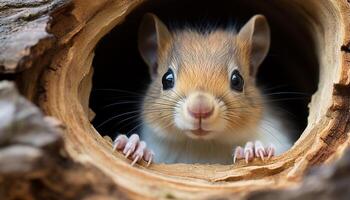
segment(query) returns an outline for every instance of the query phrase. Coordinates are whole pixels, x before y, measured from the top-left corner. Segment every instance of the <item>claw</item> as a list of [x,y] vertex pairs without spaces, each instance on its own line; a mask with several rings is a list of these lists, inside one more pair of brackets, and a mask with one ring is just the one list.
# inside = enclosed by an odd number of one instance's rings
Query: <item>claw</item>
[[267,148],[266,152],[267,150],[268,154],[267,158],[270,159],[275,153],[275,149],[273,145],[271,145]]
[[252,156],[252,152],[253,151],[249,150],[245,153],[245,160],[246,164],[248,164],[251,156]]
[[242,147],[238,146],[239,147],[236,147],[234,152],[233,155],[233,163],[236,163],[237,159],[243,158],[244,157],[243,155],[243,151]]
[[255,153],[256,157],[261,158],[262,161],[264,161],[265,154],[265,150],[263,145],[260,141],[256,141],[255,144]]
[[144,160],[148,162],[147,163],[146,167],[147,167],[152,163],[154,155],[154,152],[151,150],[146,150],[145,153]]
[[129,149],[127,153],[125,154],[125,158],[128,158],[132,152],[132,149]]
[[125,135],[119,135],[114,141],[113,147],[113,151],[117,150],[117,149],[119,150],[124,147],[127,143],[128,139]]
[[153,157],[153,153],[152,155],[151,153],[150,158],[148,161],[146,166],[149,167],[152,162]]
[[267,159],[270,159],[272,156],[272,154],[270,150],[267,157]]
[[245,147],[244,152],[245,162],[248,164],[250,160],[254,157],[254,150],[253,152],[254,147],[252,142],[248,142]]
[[119,146],[120,142],[118,141],[116,141],[113,145],[113,151],[116,151],[118,146]]
[[260,150],[258,150],[258,156],[262,159],[260,160],[264,161],[264,153]]
[[134,166],[135,163],[139,161],[140,157],[141,156],[136,156],[136,157],[131,164],[131,166]]

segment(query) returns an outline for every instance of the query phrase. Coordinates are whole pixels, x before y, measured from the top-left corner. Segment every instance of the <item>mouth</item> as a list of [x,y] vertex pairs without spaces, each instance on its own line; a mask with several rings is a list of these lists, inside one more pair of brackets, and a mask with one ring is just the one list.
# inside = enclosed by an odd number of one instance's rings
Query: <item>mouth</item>
[[209,131],[204,130],[200,128],[199,129],[193,130],[191,130],[191,133],[197,136],[205,136],[209,134],[211,132]]

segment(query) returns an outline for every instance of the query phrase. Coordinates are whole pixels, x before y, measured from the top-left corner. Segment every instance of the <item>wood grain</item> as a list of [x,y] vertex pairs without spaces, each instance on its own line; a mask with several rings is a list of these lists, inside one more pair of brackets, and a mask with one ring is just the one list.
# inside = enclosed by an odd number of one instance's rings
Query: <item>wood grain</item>
[[45,117],[41,111],[23,97],[19,95],[13,83],[4,81],[0,82],[0,108],[1,112],[0,133],[0,199],[12,200],[17,199],[29,200],[36,199],[48,199],[52,200],[71,199],[127,199],[127,197],[112,180],[95,167],[89,164],[83,165],[72,160],[65,150],[62,137],[63,127],[56,119],[49,117]]
[[[320,70],[318,90],[314,95],[309,106],[310,110],[307,127],[300,138],[289,151],[265,163],[256,161],[249,165],[241,162],[235,165],[215,165],[155,164],[148,168],[143,164],[131,167],[128,160],[118,153],[112,151],[111,142],[101,137],[90,123],[88,99],[91,88],[92,63],[95,47],[100,39],[116,26],[121,23],[129,13],[143,2],[139,0],[75,0],[71,8],[53,16],[53,21],[50,31],[58,40],[41,58],[34,56],[30,58],[33,65],[18,76],[19,87],[23,95],[30,99],[42,109],[45,114],[56,117],[67,127],[61,134],[65,144],[59,148],[65,150],[69,156],[66,161],[74,164],[66,165],[56,162],[62,173],[78,172],[73,168],[79,165],[79,174],[87,179],[81,181],[88,181],[92,197],[96,194],[109,194],[113,197],[123,196],[134,199],[152,199],[156,198],[167,199],[219,199],[256,199],[260,198],[293,199],[293,190],[286,192],[287,188],[302,188],[296,197],[306,197],[302,195],[313,195],[317,196],[335,187],[326,188],[327,184],[337,185],[337,174],[344,170],[339,163],[332,168],[319,169],[321,175],[304,178],[305,173],[313,167],[334,162],[343,156],[349,145],[350,121],[350,52],[348,48],[350,41],[350,3],[345,0],[271,0],[269,5],[276,5],[285,12],[293,12],[300,20],[311,35],[315,44]],[[26,163],[36,163],[45,152],[39,148],[21,152],[28,152]],[[13,65],[6,67],[6,71],[16,71],[19,62],[17,58]],[[319,192],[312,193],[312,181],[319,182]],[[51,180],[50,185],[61,188],[61,183]],[[88,178],[90,173],[99,174],[102,178]],[[350,180],[347,174],[338,181]],[[68,195],[65,191],[58,189],[56,193]],[[67,190],[75,197],[77,190]],[[257,190],[278,190],[256,193]],[[64,196],[60,199],[70,199],[72,196]],[[344,157],[342,162],[348,163],[348,158]],[[325,177],[330,169],[334,173]],[[107,193],[101,188],[109,188]],[[9,57],[8,53],[0,58]],[[67,185],[74,184],[62,181]],[[275,12],[271,9],[265,12]],[[51,193],[44,189],[47,195]]]
[[28,0],[18,0],[14,1],[10,0],[1,0],[0,5],[0,73],[10,73],[22,71],[27,68],[31,67],[34,61],[48,49],[52,47],[55,40],[52,34],[48,33],[47,30],[49,28],[50,16],[51,12],[56,11],[63,6],[68,4],[68,0],[50,0],[46,1]]

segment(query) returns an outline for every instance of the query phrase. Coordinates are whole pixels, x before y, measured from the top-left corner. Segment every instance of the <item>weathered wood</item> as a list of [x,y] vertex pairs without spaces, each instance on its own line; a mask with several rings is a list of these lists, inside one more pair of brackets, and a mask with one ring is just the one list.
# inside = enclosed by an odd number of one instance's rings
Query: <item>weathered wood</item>
[[63,141],[61,136],[63,129],[53,118],[47,118],[41,113],[39,109],[19,95],[13,83],[2,81],[0,85],[0,148],[0,199],[55,199],[59,200],[66,199],[96,199],[98,197],[102,199],[126,199],[126,196],[122,193],[111,179],[89,164],[84,165],[74,162],[67,153],[64,148]]
[[52,47],[55,40],[52,34],[48,33],[47,31],[49,27],[50,15],[51,13],[64,5],[67,5],[69,0],[15,0],[17,1],[9,0],[1,0],[0,5],[0,73],[9,73],[18,72],[30,67],[35,59],[36,59],[48,49]]
[[312,169],[305,179],[301,185],[289,189],[273,191],[265,191],[255,192],[247,197],[247,200],[269,200],[273,199],[284,200],[312,200],[316,199],[321,200],[331,200],[335,199],[340,200],[345,200],[349,199],[350,195],[350,151],[348,150],[340,160],[330,166],[325,166],[319,167]]
[[[60,137],[52,140],[52,145],[43,145],[37,138],[45,137],[46,132],[28,125],[33,121],[22,120],[27,127],[17,137],[14,131],[1,133],[3,124],[22,124],[17,121],[0,121],[0,138],[8,138],[0,141],[0,177],[0,181],[6,181],[6,189],[0,189],[0,195],[17,195],[19,191],[22,198],[27,192],[30,198],[59,199],[77,199],[100,196],[106,199],[109,194],[111,198],[124,196],[135,199],[157,198],[204,199],[234,199],[247,197],[249,199],[265,198],[288,199],[315,197],[326,194],[326,198],[333,196],[337,190],[335,186],[350,178],[346,171],[348,164],[343,168],[341,163],[349,163],[348,157],[329,168],[323,168],[306,178],[304,183],[300,186],[306,171],[317,165],[331,163],[341,157],[349,146],[350,122],[350,53],[347,48],[350,41],[350,3],[345,0],[294,0],[272,0],[268,3],[279,8],[286,13],[294,13],[314,38],[320,66],[320,79],[319,88],[311,102],[307,128],[291,150],[282,155],[264,163],[256,161],[248,166],[242,162],[235,165],[194,165],[176,164],[172,165],[156,164],[146,169],[143,163],[132,168],[122,155],[111,150],[111,142],[101,137],[91,125],[89,119],[88,96],[91,89],[92,62],[95,47],[100,39],[114,27],[122,22],[129,12],[143,2],[136,0],[100,0],[75,0],[73,9],[54,15],[54,22],[49,30],[57,39],[54,48],[50,48],[50,55],[44,54],[40,59],[36,56],[27,58],[34,65],[19,76],[20,88],[24,95],[32,100],[48,115],[58,118],[66,127],[65,131],[60,131],[64,140],[64,146]],[[8,64],[4,71],[9,72],[26,68]],[[247,195],[252,191],[274,189],[275,191],[260,192]],[[25,104],[22,109],[29,112],[33,107]],[[12,104],[7,100],[6,109],[10,109]],[[25,164],[18,169],[17,160]],[[24,189],[13,192],[17,186]],[[27,137],[30,143],[22,143]],[[344,171],[342,178],[336,175]],[[319,183],[316,189],[312,182]],[[1,53],[0,58],[8,58]],[[39,122],[44,123],[41,115]],[[12,41],[10,36],[5,41]],[[27,46],[36,45],[29,42]],[[46,195],[39,197],[37,193]],[[275,12],[271,9],[265,12]],[[334,186],[326,188],[327,184]],[[1,165],[8,161],[8,165]],[[31,52],[28,54],[40,55]],[[0,98],[7,99],[6,95]]]

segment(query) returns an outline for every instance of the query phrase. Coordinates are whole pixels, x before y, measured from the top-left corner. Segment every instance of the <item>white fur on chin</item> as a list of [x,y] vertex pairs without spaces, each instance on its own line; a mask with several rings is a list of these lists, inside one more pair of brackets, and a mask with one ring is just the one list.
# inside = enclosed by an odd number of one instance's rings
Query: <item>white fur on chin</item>
[[[228,138],[222,138],[222,140],[204,140],[191,138],[181,132],[173,133],[171,137],[165,137],[170,134],[158,133],[154,132],[162,130],[144,125],[141,132],[141,137],[147,144],[148,148],[153,150],[155,153],[155,162],[160,163],[199,163],[206,164],[204,163],[213,164],[232,164],[232,150],[237,146],[244,146],[246,142],[251,141],[260,140],[265,146],[272,144],[275,146],[277,155],[282,153],[289,149],[292,145],[289,136],[289,130],[278,117],[271,112],[265,112],[260,124],[255,129],[246,130],[245,133],[239,133],[240,136],[245,135],[249,135],[249,138],[240,137],[236,134],[222,134],[231,136]],[[247,133],[249,130],[250,134]]]

